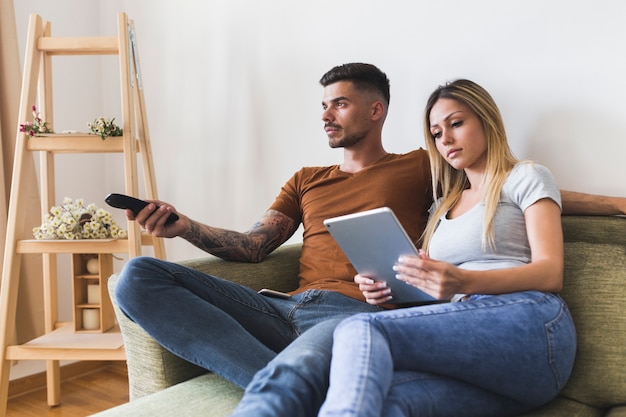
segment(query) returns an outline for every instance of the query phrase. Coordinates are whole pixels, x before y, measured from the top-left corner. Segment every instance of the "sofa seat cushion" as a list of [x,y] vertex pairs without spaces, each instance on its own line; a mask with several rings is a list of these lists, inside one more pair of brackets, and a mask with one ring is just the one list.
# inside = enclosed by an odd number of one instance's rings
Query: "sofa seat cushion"
[[607,417],[626,417],[626,405],[623,406],[614,408],[605,416]]
[[520,417],[601,417],[605,416],[605,410],[600,408],[592,407],[570,399],[559,396],[546,405],[532,412],[525,414]]
[[145,396],[130,402],[93,415],[95,417],[127,416],[140,417],[170,416],[183,417],[195,417],[199,416],[210,417],[225,417],[231,414],[243,395],[243,390],[239,387],[212,373],[207,373],[153,394]]

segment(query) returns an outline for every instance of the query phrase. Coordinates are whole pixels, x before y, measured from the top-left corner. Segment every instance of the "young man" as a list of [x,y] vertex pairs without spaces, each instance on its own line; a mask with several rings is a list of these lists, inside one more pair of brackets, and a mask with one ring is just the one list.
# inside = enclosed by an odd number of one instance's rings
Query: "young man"
[[[326,381],[312,381],[306,370],[315,367],[328,367],[333,329],[342,319],[361,311],[378,311],[383,308],[367,304],[353,278],[356,273],[323,226],[324,218],[385,206],[391,207],[413,240],[418,241],[424,228],[432,200],[428,155],[421,149],[403,155],[387,153],[382,144],[382,129],[389,106],[389,82],[385,74],[373,65],[353,63],[337,66],[326,73],[320,81],[324,88],[322,120],[331,148],[343,148],[344,159],[339,166],[302,168],[284,185],[272,206],[248,231],[242,233],[204,225],[179,213],[180,220],[165,226],[165,220],[175,209],[167,203],[150,204],[135,217],[128,211],[129,219],[135,219],[148,233],[162,237],[181,237],[205,251],[228,260],[258,262],[283,243],[303,224],[304,235],[300,267],[300,287],[286,299],[265,297],[248,288],[168,262],[146,257],[132,259],[124,267],[116,288],[116,296],[123,311],[168,350],[243,387],[247,386],[258,371],[265,367],[248,387],[247,404],[253,404],[255,390],[267,387],[277,395],[264,399],[266,412],[252,406],[252,415],[282,415],[279,410],[295,406],[310,410],[320,406],[326,391]],[[596,208],[596,214],[615,214],[620,212],[616,204],[626,205],[626,199],[605,199],[604,209]],[[298,383],[312,383],[321,388],[317,395],[298,398]],[[270,389],[274,384],[278,387],[288,384],[292,389],[287,393]],[[577,202],[584,196],[576,193],[572,196]],[[587,210],[584,200],[577,210]],[[563,197],[565,206],[569,198],[567,192]],[[272,378],[279,372],[279,381]],[[241,404],[243,416],[246,404]]]
[[[228,260],[258,262],[284,242],[303,224],[304,234],[300,273],[300,288],[287,300],[260,295],[248,288],[171,263],[144,257],[132,259],[125,265],[116,288],[116,296],[123,311],[168,350],[198,365],[217,373],[243,387],[250,382],[254,374],[297,338],[318,345],[324,336],[330,340],[335,322],[360,311],[377,311],[382,308],[366,304],[353,278],[356,273],[323,225],[326,218],[382,206],[390,206],[405,226],[412,239],[418,240],[425,226],[432,197],[427,153],[421,149],[404,155],[388,154],[383,148],[381,134],[389,103],[389,82],[385,74],[371,64],[348,64],[331,69],[321,80],[324,90],[322,120],[332,148],[343,148],[344,161],[340,166],[302,168],[286,183],[270,208],[251,229],[243,233],[211,227],[192,220],[180,213],[178,222],[165,225],[166,218],[175,208],[161,201],[158,211],[152,203],[136,216],[136,220],[147,232],[164,237],[180,236],[203,250]],[[199,322],[192,317],[207,318]]]

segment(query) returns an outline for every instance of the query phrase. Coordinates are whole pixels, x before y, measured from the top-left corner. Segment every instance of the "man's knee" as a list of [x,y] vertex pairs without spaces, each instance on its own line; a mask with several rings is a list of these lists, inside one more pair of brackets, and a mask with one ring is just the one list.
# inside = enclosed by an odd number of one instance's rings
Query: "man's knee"
[[151,265],[159,259],[144,256],[131,258],[124,266],[120,273],[114,289],[116,300],[122,309],[129,303],[134,303],[136,295],[139,297],[145,293],[145,279],[147,271],[153,269]]

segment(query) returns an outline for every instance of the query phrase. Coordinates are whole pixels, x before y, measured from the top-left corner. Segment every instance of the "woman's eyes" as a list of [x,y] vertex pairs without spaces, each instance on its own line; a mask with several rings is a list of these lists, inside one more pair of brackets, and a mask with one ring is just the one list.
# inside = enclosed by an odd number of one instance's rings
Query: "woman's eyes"
[[[453,121],[449,123],[450,128],[457,128],[462,126],[463,125],[463,121],[461,120],[457,120],[459,121]],[[436,132],[431,132],[431,135],[433,139],[438,139],[442,137],[442,131],[434,131]]]

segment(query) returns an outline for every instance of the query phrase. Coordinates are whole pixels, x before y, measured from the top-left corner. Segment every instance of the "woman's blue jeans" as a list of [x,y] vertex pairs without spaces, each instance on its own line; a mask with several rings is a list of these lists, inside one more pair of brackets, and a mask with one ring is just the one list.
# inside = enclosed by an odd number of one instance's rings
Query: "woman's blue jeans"
[[523,292],[496,296],[472,296],[469,301],[387,311],[374,314],[359,314],[346,319],[335,329],[329,390],[319,416],[397,417],[402,416],[436,417],[457,416],[469,417],[514,416],[541,405],[555,397],[565,384],[572,370],[576,349],[575,329],[566,305],[558,295],[535,292]]
[[166,349],[190,362],[216,373],[242,387],[247,386],[257,371],[264,367],[289,345],[291,349],[279,355],[278,361],[295,365],[294,372],[302,369],[308,381],[308,365],[301,359],[314,349],[327,355],[323,360],[328,368],[334,327],[343,319],[357,313],[381,309],[331,291],[309,290],[285,300],[260,295],[251,289],[177,264],[148,257],[138,257],[130,260],[124,267],[115,288],[116,299],[123,312]]

